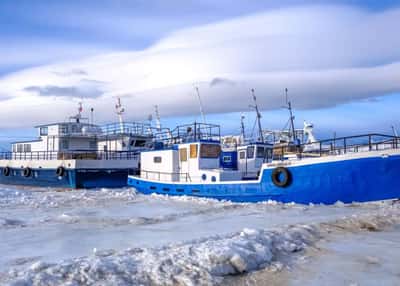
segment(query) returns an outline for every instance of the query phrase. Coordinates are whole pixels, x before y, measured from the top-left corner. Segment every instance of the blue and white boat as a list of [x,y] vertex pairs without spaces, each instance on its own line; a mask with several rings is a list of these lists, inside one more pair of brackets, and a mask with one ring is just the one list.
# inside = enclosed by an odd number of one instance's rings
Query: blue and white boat
[[37,126],[38,136],[37,140],[16,142],[12,144],[12,152],[0,152],[0,184],[7,184],[52,187],[79,188],[120,187],[126,186],[128,174],[138,173],[140,166],[140,151],[150,147],[153,139],[151,124],[131,122],[123,122],[122,117],[123,109],[119,100],[116,106],[119,122],[103,126],[95,125],[86,118],[82,118],[82,108],[81,103],[77,114],[71,117],[68,121]]
[[[314,140],[306,144],[291,145],[254,144],[243,149],[239,147],[236,156],[230,156],[226,163],[230,164],[227,168],[224,164],[219,125],[195,123],[191,125],[179,126],[171,133],[171,138],[157,149],[141,153],[141,167],[139,176],[128,175],[128,184],[144,194],[184,195],[242,202],[255,202],[271,200],[306,204],[317,203],[331,204],[340,201],[345,203],[400,198],[400,138],[396,136],[373,134],[345,137],[319,141]],[[246,176],[245,165],[258,159],[262,161],[256,176]]]

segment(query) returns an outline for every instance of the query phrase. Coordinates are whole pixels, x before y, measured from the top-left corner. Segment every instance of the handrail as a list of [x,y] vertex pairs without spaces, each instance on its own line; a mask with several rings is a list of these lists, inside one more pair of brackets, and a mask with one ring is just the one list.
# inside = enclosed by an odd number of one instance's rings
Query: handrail
[[0,160],[65,160],[125,160],[138,159],[140,154],[138,151],[89,151],[84,150],[80,151],[68,151],[64,152],[60,151],[43,151],[21,152],[0,152]]
[[[179,176],[179,179],[181,179],[183,175],[185,179],[185,182],[190,182],[192,181],[189,173],[179,172],[170,172],[154,171],[142,170],[141,168],[140,172],[142,178],[142,174],[145,174],[145,178],[148,179],[149,179],[149,174],[153,174],[157,175],[158,179],[158,181],[161,181],[161,175],[162,175],[175,176],[173,175]],[[154,179],[153,177],[152,179]]]
[[[313,143],[307,143],[299,145],[290,145],[274,146],[274,158],[283,160],[285,155],[292,154],[296,154],[298,157],[309,156],[317,157],[329,155],[339,155],[348,153],[367,152],[365,151],[396,149],[400,149],[400,137],[389,135],[374,133],[368,134],[321,140]],[[359,142],[355,143],[351,141],[355,139],[364,139],[362,143]],[[372,140],[379,136],[381,140]]]

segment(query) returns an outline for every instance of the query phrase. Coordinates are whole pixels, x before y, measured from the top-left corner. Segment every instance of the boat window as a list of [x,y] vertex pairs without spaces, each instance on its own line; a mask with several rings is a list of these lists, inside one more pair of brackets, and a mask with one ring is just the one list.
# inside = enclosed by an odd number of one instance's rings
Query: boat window
[[24,144],[24,152],[31,152],[31,144]]
[[187,148],[183,148],[179,150],[179,155],[181,163],[182,162],[187,161]]
[[75,124],[74,123],[71,127],[72,129],[72,133],[78,133],[79,131],[79,127]]
[[220,155],[221,148],[220,145],[212,144],[201,144],[200,151],[200,157],[203,158],[218,158]]
[[223,156],[223,161],[224,163],[228,163],[232,162],[232,160],[231,156]]
[[12,152],[17,152],[17,146],[18,145],[14,144],[12,146]]
[[48,134],[48,127],[40,127],[40,136],[47,136]]
[[23,152],[23,145],[21,144],[17,144],[17,152]]
[[239,154],[239,158],[241,159],[245,159],[246,155],[245,156],[246,152],[244,151],[240,151]]
[[256,153],[257,158],[264,158],[266,154],[265,151],[264,147],[260,146],[257,146],[257,155]]
[[66,125],[62,125],[58,128],[60,128],[59,131],[61,135],[64,135],[68,133],[68,126]]
[[160,156],[157,156],[153,157],[153,162],[156,163],[161,163],[162,161],[162,157]]
[[249,159],[254,157],[254,146],[250,146],[248,147],[247,148],[247,158],[249,158]]
[[190,147],[190,158],[197,158],[198,149],[197,146],[199,145],[195,144],[191,144]]
[[144,147],[146,143],[146,141],[144,140],[136,140],[135,145],[135,147]]

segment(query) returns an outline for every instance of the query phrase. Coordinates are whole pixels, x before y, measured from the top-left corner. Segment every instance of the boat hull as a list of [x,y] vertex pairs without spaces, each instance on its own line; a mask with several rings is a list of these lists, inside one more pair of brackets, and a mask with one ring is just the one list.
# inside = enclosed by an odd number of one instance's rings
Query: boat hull
[[292,202],[304,204],[315,203],[332,204],[338,201],[346,203],[371,201],[398,198],[400,197],[400,154],[390,155],[367,156],[363,158],[353,158],[320,162],[312,162],[307,164],[287,166],[292,178],[291,183],[285,187],[279,187],[274,184],[271,177],[274,167],[262,169],[260,180],[254,181],[237,181],[217,183],[170,183],[148,180],[133,176],[129,176],[128,185],[135,187],[138,191],[147,194],[153,193],[173,195],[187,195],[239,202],[256,202],[270,200],[280,201],[285,203]]
[[5,177],[3,170],[5,168],[0,168],[0,184],[13,185],[35,186],[42,187],[77,188],[114,188],[125,187],[127,183],[128,174],[133,174],[137,171],[133,169],[66,169],[64,176],[56,176],[56,169],[32,169],[31,175],[27,177],[23,176],[23,171],[20,169],[10,168],[10,174]]

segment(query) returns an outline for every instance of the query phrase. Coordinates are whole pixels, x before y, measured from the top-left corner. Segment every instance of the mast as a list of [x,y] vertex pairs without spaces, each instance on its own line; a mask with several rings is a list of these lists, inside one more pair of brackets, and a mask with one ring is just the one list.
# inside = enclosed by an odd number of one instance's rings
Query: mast
[[199,89],[196,85],[195,88],[198,98],[200,107],[200,112],[202,117],[203,123],[206,123],[205,116],[203,109],[203,107],[199,91]]
[[254,106],[250,105],[250,107],[254,108],[256,112],[257,117],[256,121],[257,120],[259,132],[259,140],[262,142],[264,142],[263,133],[262,131],[261,120],[262,115],[261,114],[259,111],[257,103],[256,98],[254,91],[254,89],[251,89],[253,101],[254,101]]
[[119,118],[120,130],[122,134],[124,131],[123,117],[122,116],[125,111],[125,110],[122,106],[121,102],[120,97],[117,97],[117,104],[115,106],[116,112]]
[[391,126],[392,130],[392,131],[395,137],[399,137],[397,131],[393,125]]
[[241,136],[243,140],[244,143],[245,140],[245,130],[244,121],[245,117],[243,113],[241,115]]
[[158,105],[154,105],[156,118],[156,127],[159,132],[161,129],[161,123],[160,116],[158,108]]
[[74,116],[69,119],[75,119],[76,121],[76,123],[80,123],[80,121],[82,118],[82,113],[83,109],[82,102],[79,102],[78,105],[78,113]]
[[290,115],[291,130],[292,132],[293,141],[297,140],[294,126],[294,118],[292,110],[291,103],[288,99],[288,90],[289,89],[285,88],[286,104],[287,102],[288,107],[287,107],[289,111]]
[[94,125],[94,108],[92,107],[90,111],[91,111],[91,125]]

